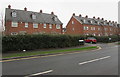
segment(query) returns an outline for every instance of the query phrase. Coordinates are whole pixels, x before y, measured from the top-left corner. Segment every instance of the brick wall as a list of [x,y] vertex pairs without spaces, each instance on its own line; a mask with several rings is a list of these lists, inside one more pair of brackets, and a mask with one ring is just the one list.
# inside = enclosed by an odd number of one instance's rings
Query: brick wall
[[[105,34],[105,36],[112,35],[116,35],[120,33],[119,29],[120,31],[120,29],[114,26],[105,26],[91,25],[82,24],[76,19],[72,16],[66,27],[66,34],[70,34],[74,35],[72,34],[76,35],[74,34],[79,35],[85,35],[89,34],[90,35],[100,36],[104,36]],[[84,30],[84,27],[88,27],[88,30]],[[94,27],[95,29],[96,30],[91,30],[91,27]],[[71,23],[74,21],[74,24]],[[98,29],[99,27],[100,29],[101,30]],[[74,27],[74,31],[73,29]]]
[[60,25],[60,29],[56,29],[56,25],[54,24],[52,24],[52,29],[49,28],[49,24],[45,24],[48,26],[45,28],[43,28],[43,24],[38,23],[40,24],[38,24],[38,28],[33,28],[33,23],[29,22],[28,24],[28,28],[25,27],[25,22],[18,22],[18,27],[14,27],[10,26],[12,25],[12,22],[10,21],[6,21],[5,24],[5,35],[11,35],[12,32],[17,32],[19,35],[20,31],[24,31],[28,34],[41,33],[46,33],[50,34],[53,33],[62,34],[62,25]]

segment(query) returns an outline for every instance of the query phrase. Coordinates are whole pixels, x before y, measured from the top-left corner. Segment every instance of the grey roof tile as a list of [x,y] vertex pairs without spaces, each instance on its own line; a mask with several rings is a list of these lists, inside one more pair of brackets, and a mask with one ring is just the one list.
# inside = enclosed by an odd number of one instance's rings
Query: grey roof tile
[[[111,26],[114,26],[115,24],[114,22],[114,24],[110,22],[105,21],[105,20],[93,18],[88,18],[84,17],[74,16],[77,20],[83,24],[94,25],[96,25],[101,26],[99,25],[104,26],[109,26],[107,25]],[[92,20],[92,24],[91,22]],[[84,21],[85,21],[85,22],[84,23]]]
[[[63,24],[58,18],[56,15],[49,14],[36,12],[29,11],[19,10],[14,9],[10,9],[6,8],[5,18],[6,22],[7,20],[14,21],[20,22],[18,21],[23,22],[30,22],[39,23],[43,23],[56,24]],[[11,14],[14,10],[16,11],[17,17],[12,17]],[[34,14],[36,15],[36,19],[32,19],[31,15]],[[51,18],[56,17],[57,17],[57,21],[55,21]]]

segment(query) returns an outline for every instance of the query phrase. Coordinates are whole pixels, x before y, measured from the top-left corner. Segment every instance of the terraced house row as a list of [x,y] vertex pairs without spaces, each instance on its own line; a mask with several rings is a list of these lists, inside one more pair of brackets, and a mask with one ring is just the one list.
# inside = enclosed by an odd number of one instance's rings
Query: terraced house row
[[42,13],[42,10],[39,11],[41,12],[37,12],[27,11],[27,8],[24,8],[24,10],[11,9],[11,8],[10,4],[7,9],[6,7],[5,18],[5,35],[10,35],[25,34],[41,34],[45,33],[56,34],[62,34],[62,23],[58,18],[55,14],[54,16],[54,12],[51,12],[51,14]]
[[104,18],[100,19],[98,16],[98,18],[94,17],[92,18],[88,18],[87,14],[85,17],[82,17],[81,13],[79,16],[74,15],[76,14],[74,12],[71,18],[66,27],[66,34],[82,35],[87,35],[102,36],[116,35],[120,35],[120,25],[118,24],[116,23],[118,22],[104,20]]
[[94,18],[88,18],[88,16],[84,17],[82,17],[82,15],[77,16],[76,17],[75,12],[72,16],[66,27],[67,28],[63,28],[62,26],[63,24],[59,19],[54,13],[55,12],[51,12],[51,14],[43,13],[41,9],[39,12],[27,11],[27,9],[25,6],[24,10],[12,9],[11,10],[11,5],[8,5],[8,8],[6,8],[5,15],[5,35],[9,35],[26,34],[41,34],[45,33],[50,34],[62,34],[79,35],[88,35],[101,36],[116,35],[120,35],[120,26],[117,22],[104,20],[102,17],[102,19],[93,17]]

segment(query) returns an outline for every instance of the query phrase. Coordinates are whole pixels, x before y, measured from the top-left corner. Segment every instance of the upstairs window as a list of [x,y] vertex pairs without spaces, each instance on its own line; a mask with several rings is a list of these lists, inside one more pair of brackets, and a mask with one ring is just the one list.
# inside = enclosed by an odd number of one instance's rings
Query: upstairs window
[[91,30],[95,30],[95,27],[91,27]]
[[74,21],[72,21],[72,24],[74,24]]
[[33,23],[33,28],[38,28],[38,24],[37,23]]
[[57,24],[56,27],[56,29],[60,29],[60,25]]
[[48,26],[45,24],[44,23],[43,28],[46,28]]
[[49,28],[52,29],[52,25],[50,24],[49,23]]
[[112,31],[112,28],[110,28],[110,31]]
[[25,28],[28,28],[28,23],[25,23]]
[[12,27],[18,27],[18,22],[12,22]]
[[100,31],[100,28],[97,29]]
[[89,28],[86,26],[84,26],[84,30],[88,30]]

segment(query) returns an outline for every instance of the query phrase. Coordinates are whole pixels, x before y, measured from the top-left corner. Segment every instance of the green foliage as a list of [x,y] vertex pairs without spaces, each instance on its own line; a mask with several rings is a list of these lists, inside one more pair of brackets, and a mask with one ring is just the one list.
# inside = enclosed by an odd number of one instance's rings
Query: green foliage
[[78,46],[79,44],[79,42],[78,41],[80,37],[78,36],[62,35],[49,35],[43,34],[40,34],[36,35],[22,35],[8,36],[4,36],[2,39],[2,44],[3,52],[14,51],[30,50],[38,49],[55,48],[61,48],[74,46]]
[[[76,46],[80,45],[80,44],[78,40],[83,39],[83,40],[87,37],[89,36],[75,35],[74,36],[68,35],[51,35],[43,34],[39,34],[37,35],[23,35],[7,36],[3,36],[2,39],[2,47],[3,53],[6,52],[11,51],[15,51],[30,50],[40,49],[55,48],[62,48]],[[120,36],[100,36],[101,37],[94,37],[96,38],[98,42],[106,43],[113,42],[120,40]],[[109,37],[111,38],[111,40],[110,42]]]

